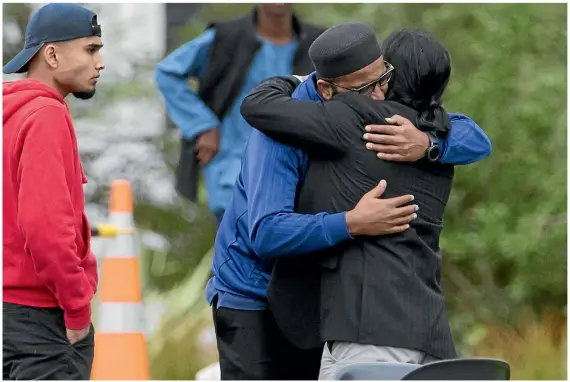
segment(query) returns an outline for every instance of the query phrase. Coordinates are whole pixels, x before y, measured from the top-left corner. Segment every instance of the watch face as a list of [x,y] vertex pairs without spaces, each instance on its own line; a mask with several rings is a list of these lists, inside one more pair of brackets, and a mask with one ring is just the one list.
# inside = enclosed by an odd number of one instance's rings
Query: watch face
[[439,145],[434,145],[428,149],[428,159],[431,161],[436,161],[439,159],[440,151]]

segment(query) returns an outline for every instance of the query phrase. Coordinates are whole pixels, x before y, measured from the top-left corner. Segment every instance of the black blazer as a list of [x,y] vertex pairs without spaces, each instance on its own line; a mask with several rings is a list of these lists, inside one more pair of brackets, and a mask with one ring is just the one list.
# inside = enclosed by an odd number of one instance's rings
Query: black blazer
[[419,207],[418,216],[411,224],[411,228],[399,234],[374,237],[360,237],[314,254],[277,260],[268,293],[270,306],[281,328],[291,341],[300,347],[308,348],[320,345],[324,341],[344,341],[416,349],[439,358],[452,358],[456,355],[450,331],[441,284],[441,253],[439,249],[439,237],[443,227],[443,213],[451,191],[454,170],[453,166],[421,160],[414,163],[401,163],[378,160],[374,152],[366,149],[363,138],[365,124],[383,123],[385,119],[397,113],[415,122],[417,111],[392,101],[377,101],[352,93],[342,93],[325,103],[291,100],[290,95],[298,81],[292,77],[277,77],[265,81],[246,98],[241,109],[242,115],[254,127],[280,142],[303,148],[309,154],[310,160],[305,182],[299,195],[296,211],[300,213],[340,212],[352,209],[363,195],[370,190],[383,178],[388,182],[385,198],[412,193]]

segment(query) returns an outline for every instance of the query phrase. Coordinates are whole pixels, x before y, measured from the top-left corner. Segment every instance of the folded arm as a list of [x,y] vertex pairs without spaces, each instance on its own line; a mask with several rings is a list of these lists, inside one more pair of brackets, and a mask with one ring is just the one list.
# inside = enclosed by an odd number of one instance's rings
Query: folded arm
[[94,291],[90,281],[80,264],[76,243],[75,213],[70,194],[70,187],[83,187],[79,179],[75,179],[74,146],[63,110],[55,106],[45,106],[29,118],[29,125],[23,127],[23,147],[20,158],[17,177],[19,185],[17,224],[25,238],[27,248],[35,267],[38,276],[49,290],[54,294],[64,312],[65,325],[69,329],[83,329],[90,324],[90,304]]
[[278,143],[261,133],[254,130],[251,135],[246,152],[242,174],[248,200],[248,218],[249,236],[253,248],[259,256],[268,257],[288,256],[309,253],[333,246],[351,237],[347,229],[345,212],[333,214],[323,213],[312,215],[294,213],[294,203],[300,179],[304,176],[303,169],[305,157],[298,149]]

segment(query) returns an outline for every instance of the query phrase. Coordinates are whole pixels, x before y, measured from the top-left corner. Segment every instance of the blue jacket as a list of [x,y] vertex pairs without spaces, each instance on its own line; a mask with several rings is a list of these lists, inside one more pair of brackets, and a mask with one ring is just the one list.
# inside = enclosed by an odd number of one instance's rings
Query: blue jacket
[[[214,276],[209,280],[206,289],[206,297],[210,303],[218,294],[218,306],[246,310],[266,309],[266,292],[275,257],[300,255],[333,246],[345,240],[351,240],[345,221],[345,213],[308,215],[294,213],[296,195],[303,183],[307,168],[308,158],[301,150],[275,142],[257,130],[253,130],[250,137],[232,198],[217,232],[212,270]],[[491,149],[490,142],[478,125],[468,117],[460,114],[450,114],[452,125],[451,134],[446,138],[442,161],[459,164],[477,161],[489,155]],[[302,83],[293,94],[293,98],[323,102],[311,79]]]

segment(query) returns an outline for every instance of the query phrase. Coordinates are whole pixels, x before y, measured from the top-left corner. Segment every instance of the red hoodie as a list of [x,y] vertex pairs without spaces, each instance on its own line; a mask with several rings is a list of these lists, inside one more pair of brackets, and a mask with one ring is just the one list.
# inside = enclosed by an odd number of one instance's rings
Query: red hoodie
[[91,320],[90,303],[97,287],[97,271],[96,260],[90,249],[90,229],[84,210],[83,183],[87,182],[80,160],[76,138],[68,107],[61,95],[52,88],[36,80],[27,79],[3,83],[3,301],[34,307],[61,307],[64,312],[65,325],[69,329],[79,329],[87,327]]

